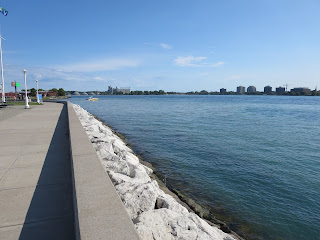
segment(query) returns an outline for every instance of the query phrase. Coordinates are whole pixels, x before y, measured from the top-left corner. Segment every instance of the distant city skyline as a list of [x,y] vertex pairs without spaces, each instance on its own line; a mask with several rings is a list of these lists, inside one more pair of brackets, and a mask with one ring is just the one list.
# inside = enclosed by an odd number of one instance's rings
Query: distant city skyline
[[2,36],[7,40],[2,41],[5,84],[6,91],[11,91],[10,81],[23,82],[23,68],[27,69],[28,88],[35,87],[35,80],[39,80],[39,87],[45,89],[57,87],[72,90],[86,91],[87,89],[104,91],[108,86],[129,86],[133,90],[160,90],[184,92],[205,90],[210,91],[218,91],[222,88],[235,91],[237,86],[254,86],[261,92],[267,84],[274,88],[288,84],[288,89],[299,87],[307,87],[313,89],[320,86],[320,32],[316,30],[320,24],[320,4],[319,0],[301,1],[250,0],[240,1],[218,1],[204,0],[200,2],[178,0],[157,2],[144,0],[138,1],[91,1],[88,7],[89,11],[84,11],[84,6],[88,5],[87,1],[80,0],[76,2],[58,0],[49,2],[34,1],[28,2],[3,1],[1,5],[9,12],[7,16],[0,15]]

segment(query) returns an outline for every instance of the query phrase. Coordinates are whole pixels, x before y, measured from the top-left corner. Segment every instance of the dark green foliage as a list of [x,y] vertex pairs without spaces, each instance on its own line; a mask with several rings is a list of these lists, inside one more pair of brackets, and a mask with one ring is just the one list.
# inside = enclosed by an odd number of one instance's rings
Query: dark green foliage
[[29,95],[34,97],[35,95],[36,97],[36,89],[35,88],[31,88],[30,91]]
[[59,88],[58,92],[58,96],[65,96],[66,94],[65,95],[65,90],[63,88]]

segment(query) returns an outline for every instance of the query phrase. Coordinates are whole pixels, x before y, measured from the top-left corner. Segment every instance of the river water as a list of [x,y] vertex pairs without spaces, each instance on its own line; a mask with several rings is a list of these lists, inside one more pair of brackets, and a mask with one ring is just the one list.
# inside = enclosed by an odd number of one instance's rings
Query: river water
[[88,102],[85,96],[71,97],[70,101],[79,105],[125,135],[135,151],[153,164],[166,179],[169,187],[177,189],[197,202],[211,209],[217,216],[230,224],[231,228],[249,239],[272,239],[309,240],[320,239],[320,97],[258,96],[99,96],[99,102]]

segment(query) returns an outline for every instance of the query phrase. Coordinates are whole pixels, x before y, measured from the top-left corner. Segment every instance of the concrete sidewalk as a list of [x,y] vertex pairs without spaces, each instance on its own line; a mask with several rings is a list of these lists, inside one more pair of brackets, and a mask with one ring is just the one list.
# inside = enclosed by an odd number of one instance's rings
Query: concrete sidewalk
[[45,103],[45,106],[31,106],[31,109],[24,109],[21,105],[21,113],[0,121],[0,235],[0,239],[74,239],[74,211],[72,195],[72,181],[68,122],[66,105],[55,103]]

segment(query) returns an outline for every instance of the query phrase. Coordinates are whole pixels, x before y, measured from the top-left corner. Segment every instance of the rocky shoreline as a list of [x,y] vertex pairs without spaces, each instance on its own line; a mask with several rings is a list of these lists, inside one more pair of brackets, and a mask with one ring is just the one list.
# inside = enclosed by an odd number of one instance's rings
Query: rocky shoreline
[[139,159],[120,137],[115,134],[112,129],[104,124],[78,105],[73,104],[74,109],[95,149],[104,168],[110,177],[134,224],[141,239],[155,239],[159,240],[176,239],[216,239],[230,240],[241,239],[227,227],[227,225],[218,220],[213,223],[200,217],[204,217],[205,211],[191,199],[187,198],[177,191],[171,192],[157,176],[154,172],[151,164]]

